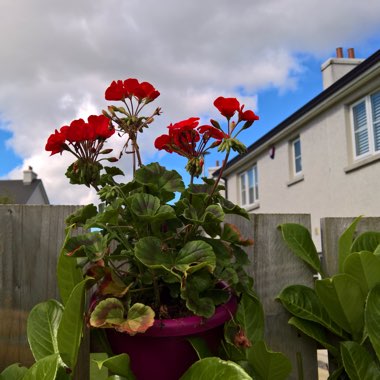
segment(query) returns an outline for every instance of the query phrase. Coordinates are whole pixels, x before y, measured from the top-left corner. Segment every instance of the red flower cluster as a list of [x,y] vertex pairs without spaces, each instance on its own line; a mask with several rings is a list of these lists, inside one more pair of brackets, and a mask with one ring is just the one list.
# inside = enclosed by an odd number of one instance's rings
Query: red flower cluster
[[139,83],[137,79],[130,78],[123,81],[122,80],[114,81],[111,84],[106,90],[105,95],[105,100],[116,101],[123,100],[129,98],[135,97],[139,102],[145,101],[146,104],[152,101],[157,98],[160,94],[150,83],[146,82]]
[[254,121],[260,119],[252,110],[243,111],[244,105],[240,106],[239,101],[235,98],[230,98],[218,97],[214,102],[214,106],[219,110],[222,115],[229,119],[238,111],[239,117],[238,121]]
[[82,119],[75,120],[68,126],[64,126],[60,128],[60,131],[55,130],[55,133],[49,136],[45,148],[47,151],[51,151],[51,155],[62,152],[63,150],[68,149],[67,143],[76,144],[87,141],[94,142],[99,139],[103,141],[113,135],[115,131],[113,128],[110,128],[110,121],[106,116],[102,115],[97,116],[95,115],[90,115],[87,123]]
[[160,150],[165,150],[170,153],[175,152],[189,159],[199,157],[205,152],[208,141],[212,138],[217,140],[211,145],[215,146],[219,145],[225,136],[224,132],[211,126],[207,125],[198,126],[199,122],[199,118],[193,117],[168,126],[169,134],[165,134],[158,137],[155,141],[155,147]]

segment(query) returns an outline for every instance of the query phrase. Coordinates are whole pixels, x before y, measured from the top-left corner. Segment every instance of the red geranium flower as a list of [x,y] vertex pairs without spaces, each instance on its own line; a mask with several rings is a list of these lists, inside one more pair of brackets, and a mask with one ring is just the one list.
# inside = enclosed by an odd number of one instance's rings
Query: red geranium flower
[[47,141],[45,148],[46,151],[51,151],[51,155],[58,154],[56,153],[61,153],[64,149],[66,145],[65,143],[66,139],[66,137],[63,133],[56,130],[55,129],[55,133],[50,135]]
[[94,130],[94,134],[96,138],[105,139],[109,138],[110,137],[115,133],[115,129],[110,126],[110,121],[106,116],[102,115],[92,115],[88,117],[88,122],[89,128]]
[[115,101],[121,100],[126,97],[125,96],[125,92],[124,88],[123,81],[119,80],[117,82],[113,81],[110,86],[106,89],[105,94],[105,99],[110,101],[117,100]]
[[214,106],[219,110],[222,115],[229,119],[234,115],[237,110],[238,112],[240,108],[240,104],[236,98],[230,98],[218,97],[214,102]]
[[252,121],[259,120],[259,116],[258,116],[252,111],[251,110],[243,111],[244,107],[244,105],[240,108],[239,113],[239,120],[244,121]]

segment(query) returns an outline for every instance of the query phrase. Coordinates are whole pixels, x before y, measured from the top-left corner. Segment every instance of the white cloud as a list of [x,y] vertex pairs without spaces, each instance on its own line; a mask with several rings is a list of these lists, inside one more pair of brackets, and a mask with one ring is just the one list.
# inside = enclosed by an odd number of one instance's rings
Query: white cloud
[[[378,0],[357,1],[325,0],[211,0],[202,2],[170,0],[98,0],[70,0],[63,2],[47,0],[3,0],[0,4],[0,42],[2,49],[0,80],[0,113],[3,119],[11,122],[5,127],[13,132],[12,147],[24,160],[23,168],[30,163],[44,181],[49,197],[53,203],[73,203],[84,202],[92,197],[85,188],[79,195],[79,187],[69,185],[64,175],[66,164],[70,161],[68,155],[49,157],[44,147],[47,138],[54,130],[78,117],[86,117],[91,113],[98,113],[108,105],[103,98],[104,90],[112,80],[134,77],[151,82],[162,94],[153,105],[163,107],[163,114],[140,141],[147,160],[153,151],[152,145],[155,138],[168,124],[190,116],[217,116],[211,105],[216,96],[237,96],[248,108],[257,106],[257,91],[270,86],[282,91],[297,88],[297,75],[303,71],[302,62],[296,57],[299,52],[322,57],[337,46],[358,43],[377,30],[380,5]],[[129,162],[123,165],[128,172]]]

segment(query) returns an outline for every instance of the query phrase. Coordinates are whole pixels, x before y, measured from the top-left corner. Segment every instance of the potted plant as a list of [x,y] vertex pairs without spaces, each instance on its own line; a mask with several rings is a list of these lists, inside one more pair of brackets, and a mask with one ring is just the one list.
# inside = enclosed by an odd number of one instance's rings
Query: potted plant
[[[215,354],[222,335],[225,322],[230,321],[228,325],[229,343],[236,344],[235,358],[240,347],[251,346],[243,327],[233,319],[239,301],[250,297],[256,302],[250,278],[244,268],[249,261],[243,247],[252,244],[250,239],[243,238],[235,226],[224,222],[225,214],[234,214],[249,218],[245,210],[225,199],[220,192],[223,188],[220,181],[231,150],[242,154],[246,148],[237,138],[240,132],[250,127],[258,118],[253,111],[244,109],[235,98],[216,98],[214,105],[226,119],[224,126],[212,119],[208,125],[199,125],[199,118],[193,117],[168,126],[168,133],[155,139],[155,148],[185,157],[190,180],[186,187],[178,172],[166,169],[158,163],[143,164],[137,138],[162,112],[158,107],[146,117],[141,114],[144,108],[158,97],[159,93],[150,83],[127,79],[112,82],[105,92],[105,100],[122,102],[120,106],[111,105],[100,115],[91,115],[87,121],[75,120],[68,126],[63,126],[48,138],[46,148],[52,155],[69,151],[76,158],[65,173],[72,184],[82,184],[96,189],[100,200],[98,207],[92,204],[84,207],[67,219],[68,231],[58,265],[58,282],[63,303],[74,303],[73,293],[82,294],[84,288],[89,288],[91,295],[89,309],[83,309],[86,300],[80,297],[76,319],[85,310],[87,323],[94,329],[105,331],[114,353],[126,352],[130,356],[132,369],[138,378],[177,379],[198,358],[188,341],[200,334],[208,343],[211,353]],[[195,181],[202,173],[205,155],[214,147],[226,155],[217,179],[203,178],[201,184]],[[116,180],[125,174],[118,168],[106,166],[104,162],[117,162],[125,154],[132,154],[132,180],[126,183]],[[122,151],[116,157],[110,149],[105,147],[107,139],[116,133],[125,140]],[[181,351],[185,359],[182,367],[179,363]],[[166,336],[164,342],[157,343],[161,336]],[[83,233],[74,232],[79,227]]]

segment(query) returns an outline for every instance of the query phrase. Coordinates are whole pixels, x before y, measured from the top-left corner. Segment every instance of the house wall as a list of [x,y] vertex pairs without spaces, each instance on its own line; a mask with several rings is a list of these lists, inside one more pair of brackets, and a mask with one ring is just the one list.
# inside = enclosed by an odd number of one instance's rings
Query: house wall
[[26,204],[33,205],[42,204],[46,204],[46,201],[41,190],[39,186],[38,186],[32,194],[28,200]]
[[[350,171],[354,164],[353,157],[350,112],[350,104],[361,98],[374,90],[380,90],[380,78],[348,94],[341,100],[288,134],[283,136],[279,141],[273,143],[276,148],[274,160],[270,158],[267,150],[250,159],[249,163],[242,165],[227,177],[228,197],[231,201],[241,204],[239,182],[239,174],[250,167],[253,163],[257,163],[259,187],[259,204],[246,210],[255,213],[311,213],[311,228],[314,241],[320,250],[320,219],[324,217],[354,217],[359,215],[372,216],[380,215],[380,204],[377,191],[380,187],[380,157],[369,164]],[[290,141],[299,135],[301,140],[302,164],[303,176],[294,181],[291,168],[292,162]]]

